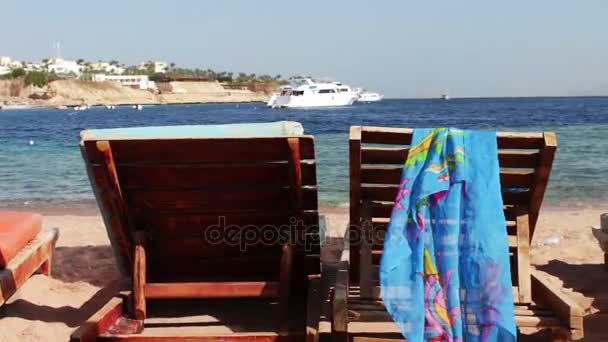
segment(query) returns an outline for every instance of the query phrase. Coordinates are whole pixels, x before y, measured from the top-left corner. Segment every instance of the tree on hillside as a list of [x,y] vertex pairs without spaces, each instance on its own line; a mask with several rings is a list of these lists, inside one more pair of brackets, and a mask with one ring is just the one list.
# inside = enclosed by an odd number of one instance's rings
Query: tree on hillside
[[166,78],[165,74],[161,73],[154,73],[148,76],[150,81],[158,82],[162,81]]
[[78,59],[77,59],[76,63],[79,65],[83,65],[85,61],[84,59],[80,58]]
[[108,63],[111,65],[113,65],[118,66],[119,64],[119,62],[115,60],[113,60]]
[[27,85],[31,84],[37,87],[38,87],[42,88],[48,84],[48,76],[46,72],[38,71],[32,71],[27,74],[25,78],[25,84]]
[[11,78],[17,78],[25,76],[26,74],[25,70],[22,68],[16,68],[11,71]]

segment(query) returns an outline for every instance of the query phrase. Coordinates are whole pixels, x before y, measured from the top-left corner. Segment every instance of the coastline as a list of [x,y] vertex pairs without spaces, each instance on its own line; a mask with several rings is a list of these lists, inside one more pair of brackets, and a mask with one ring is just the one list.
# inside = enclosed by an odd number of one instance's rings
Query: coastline
[[163,88],[169,88],[162,91],[158,89],[154,91],[130,88],[113,82],[95,82],[71,80],[57,80],[42,88],[28,86],[13,93],[7,93],[0,88],[0,106],[2,110],[54,108],[78,106],[83,105],[98,106],[115,105],[113,106],[130,105],[197,104],[204,103],[224,103],[265,102],[269,96],[265,91],[254,91],[247,89],[229,89],[217,82],[170,82],[170,86]]

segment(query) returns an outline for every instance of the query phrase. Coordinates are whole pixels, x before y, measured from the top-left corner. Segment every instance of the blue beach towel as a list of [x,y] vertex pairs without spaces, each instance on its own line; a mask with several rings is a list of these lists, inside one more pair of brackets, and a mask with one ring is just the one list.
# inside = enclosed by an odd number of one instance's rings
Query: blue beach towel
[[382,297],[387,309],[405,337],[411,342],[428,341],[516,341],[516,333],[507,236],[500,186],[496,133],[442,128],[415,130],[386,236],[380,274]]

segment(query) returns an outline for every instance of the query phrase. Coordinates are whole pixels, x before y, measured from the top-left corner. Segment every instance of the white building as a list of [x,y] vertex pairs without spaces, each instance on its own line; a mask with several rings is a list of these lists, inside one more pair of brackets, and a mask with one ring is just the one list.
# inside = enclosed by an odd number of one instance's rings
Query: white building
[[12,69],[10,67],[2,65],[0,65],[0,75],[4,75],[8,74],[12,72]]
[[21,61],[13,60],[7,56],[0,56],[0,66],[7,67],[12,69],[21,68],[23,67],[23,63],[19,62]]
[[70,61],[59,58],[55,58],[48,61],[47,69],[49,73],[62,74],[75,73],[78,77],[81,73],[83,66],[79,65],[74,61]]
[[100,62],[98,63],[93,63],[88,66],[89,67],[91,71],[98,72],[102,72],[108,74],[120,75],[124,73],[125,69],[121,67],[118,65],[112,64],[105,62]]
[[147,61],[149,62],[141,63],[138,67],[139,70],[147,70],[149,65],[152,65],[152,71],[155,73],[165,73],[168,69],[168,65],[166,62],[162,61]]
[[25,63],[23,67],[24,67],[25,70],[29,72],[34,71],[41,71],[46,68],[45,67],[43,64],[37,63]]
[[115,82],[119,83],[123,86],[133,87],[139,89],[155,89],[156,87],[154,81],[150,81],[147,75],[115,75],[97,74],[93,74],[92,77],[92,81],[97,82]]

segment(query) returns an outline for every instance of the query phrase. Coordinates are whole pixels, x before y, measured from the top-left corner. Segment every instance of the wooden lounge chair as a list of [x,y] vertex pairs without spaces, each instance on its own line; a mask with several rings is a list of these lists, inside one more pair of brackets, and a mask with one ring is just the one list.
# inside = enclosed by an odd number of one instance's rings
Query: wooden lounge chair
[[[316,334],[315,322],[306,330],[306,316],[299,320],[297,314],[308,312],[313,320],[316,308],[306,308],[306,297],[316,297],[320,269],[318,233],[321,222],[318,213],[314,145],[313,137],[304,135],[300,123],[287,123],[210,126],[193,126],[85,131],[82,135],[81,148],[118,262],[132,281],[132,289],[112,300],[72,335],[72,341],[103,340],[125,341],[172,340],[295,340],[314,339]],[[250,327],[261,321],[264,331],[249,331]],[[282,233],[292,233],[289,238],[281,239]],[[203,313],[195,309],[210,309]],[[202,318],[212,316],[211,322]]]
[[[369,337],[403,338],[382,304],[378,283],[379,262],[382,254],[382,233],[388,224],[402,169],[407,156],[413,130],[403,128],[353,126],[350,131],[350,228],[348,246],[343,253],[333,297],[332,333],[336,340],[347,340],[350,335],[355,336],[362,341]],[[498,140],[502,190],[509,237],[516,319],[520,333],[536,333],[559,334],[570,333],[573,339],[583,338],[583,312],[581,308],[562,295],[534,272],[530,264],[530,246],[550,172],[557,143],[555,133],[516,133],[498,132]],[[373,239],[359,239],[365,233]]]
[[38,214],[25,212],[0,212],[0,306],[4,304],[32,275],[38,271],[50,277],[51,271],[52,256],[59,233],[57,228],[42,230],[42,216]]

